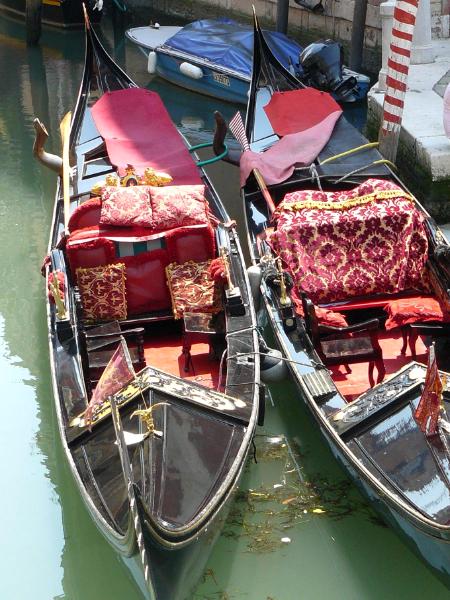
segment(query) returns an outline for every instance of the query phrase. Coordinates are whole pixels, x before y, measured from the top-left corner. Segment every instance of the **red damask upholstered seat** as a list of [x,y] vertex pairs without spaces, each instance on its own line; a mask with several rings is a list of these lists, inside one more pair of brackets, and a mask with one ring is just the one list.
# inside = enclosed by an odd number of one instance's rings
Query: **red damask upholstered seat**
[[370,296],[376,294],[391,294],[410,289],[422,290],[424,270],[428,255],[428,242],[423,215],[414,206],[412,199],[398,185],[388,181],[371,179],[352,190],[335,192],[303,191],[288,194],[277,208],[274,217],[275,228],[268,236],[268,240],[275,253],[280,256],[298,288],[304,290],[315,304],[326,304],[360,296]]

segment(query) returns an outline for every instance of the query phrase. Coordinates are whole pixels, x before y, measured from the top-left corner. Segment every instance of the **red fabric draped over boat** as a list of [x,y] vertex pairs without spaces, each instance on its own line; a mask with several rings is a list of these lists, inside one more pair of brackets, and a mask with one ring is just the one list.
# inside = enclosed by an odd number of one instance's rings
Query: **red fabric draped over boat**
[[409,289],[423,290],[424,269],[428,253],[428,245],[423,215],[415,208],[410,197],[393,182],[371,179],[350,191],[332,192],[307,191],[288,193],[274,215],[277,228],[270,234],[269,242],[274,251],[280,255],[293,277],[297,287],[305,291],[314,303],[327,303],[375,293],[393,293]]
[[202,184],[200,174],[189,152],[160,98],[155,92],[138,88],[131,88],[106,93],[95,103],[91,110],[92,116],[100,135],[104,138],[110,162],[119,169],[119,174],[124,175],[126,164],[132,164],[139,175],[146,167],[152,167],[156,170],[168,172],[173,177],[173,184]]
[[267,184],[271,185],[287,180],[293,173],[295,166],[308,166],[313,162],[330,139],[336,123],[342,113],[342,109],[329,94],[312,88],[281,92],[275,92],[267,105],[263,107],[274,131],[281,138],[264,152],[247,151],[243,153],[240,163],[240,186],[244,186],[249,175],[255,169],[259,170]]

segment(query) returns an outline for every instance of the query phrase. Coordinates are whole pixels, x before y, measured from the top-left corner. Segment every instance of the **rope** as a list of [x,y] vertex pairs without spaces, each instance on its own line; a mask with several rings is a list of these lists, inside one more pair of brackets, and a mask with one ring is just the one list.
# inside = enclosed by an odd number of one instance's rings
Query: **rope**
[[397,169],[396,165],[389,160],[387,159],[381,159],[368,164],[352,171],[343,176],[334,182],[332,182],[336,185],[345,180],[346,178],[365,170],[367,168],[373,165],[381,164],[385,164],[396,170]]
[[[310,363],[306,363],[299,361],[280,356],[278,358],[288,363],[294,364],[307,367],[311,367],[318,368],[329,371],[323,364],[313,360],[312,359]],[[270,353],[260,352],[245,352],[243,353],[238,353],[231,355],[226,358],[227,361],[244,356],[254,355],[267,356],[271,356]],[[225,349],[224,354],[227,353]]]
[[352,154],[359,151],[374,148],[379,146],[379,142],[371,142],[355,148],[346,151],[333,156],[326,159],[318,164],[322,165],[335,160]]

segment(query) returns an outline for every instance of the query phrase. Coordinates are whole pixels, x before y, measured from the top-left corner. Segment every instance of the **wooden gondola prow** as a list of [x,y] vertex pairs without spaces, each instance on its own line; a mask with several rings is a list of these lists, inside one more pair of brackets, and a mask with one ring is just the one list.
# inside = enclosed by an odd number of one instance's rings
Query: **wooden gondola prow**
[[[224,141],[228,130],[228,127],[222,114],[218,111],[214,111],[215,125],[215,129],[213,141],[213,150],[217,157],[225,153],[226,146]],[[221,159],[235,166],[239,166],[240,159],[242,152],[238,150],[233,150],[228,147],[228,153]]]

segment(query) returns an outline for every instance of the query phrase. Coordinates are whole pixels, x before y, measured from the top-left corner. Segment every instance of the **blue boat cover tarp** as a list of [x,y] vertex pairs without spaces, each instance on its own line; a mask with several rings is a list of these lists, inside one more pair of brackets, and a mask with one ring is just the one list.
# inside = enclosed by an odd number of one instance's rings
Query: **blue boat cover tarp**
[[[204,58],[218,65],[234,70],[247,76],[251,76],[253,51],[253,27],[241,24],[227,18],[196,21],[183,27],[179,32],[166,41],[165,46],[174,49],[185,52],[200,58]],[[264,30],[264,37],[276,58],[288,69],[293,67],[297,73],[301,71],[299,65],[299,57],[302,47],[282,33]]]

